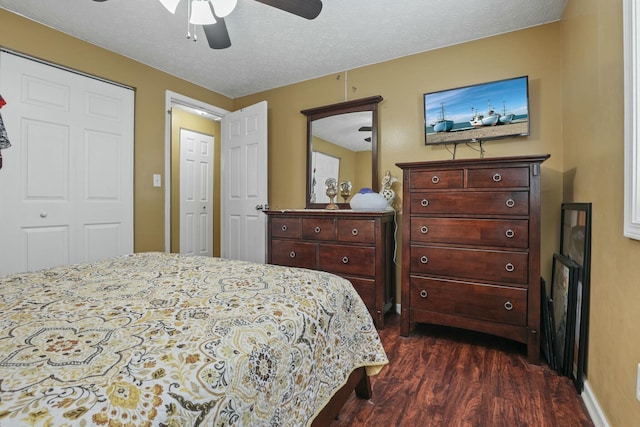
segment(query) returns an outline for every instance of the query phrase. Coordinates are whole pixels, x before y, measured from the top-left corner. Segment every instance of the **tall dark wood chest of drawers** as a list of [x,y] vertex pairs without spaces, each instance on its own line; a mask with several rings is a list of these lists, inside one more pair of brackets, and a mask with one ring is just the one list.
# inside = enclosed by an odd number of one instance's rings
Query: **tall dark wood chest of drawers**
[[539,364],[540,349],[540,165],[549,155],[529,156],[402,163],[397,164],[403,171],[403,192],[401,300],[401,336],[407,336],[413,323],[429,323],[469,329],[504,337],[527,344],[528,361]]
[[394,211],[374,212],[365,212],[349,210],[312,210],[267,211],[268,219],[268,263],[326,271],[342,276],[351,282],[369,310],[378,328],[384,328],[384,314],[392,309],[395,301],[395,272],[393,259],[395,246],[394,232],[395,216]]

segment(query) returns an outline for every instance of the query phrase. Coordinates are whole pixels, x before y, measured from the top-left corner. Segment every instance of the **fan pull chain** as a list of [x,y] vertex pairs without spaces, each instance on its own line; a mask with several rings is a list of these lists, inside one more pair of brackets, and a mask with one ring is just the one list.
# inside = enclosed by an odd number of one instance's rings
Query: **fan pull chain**
[[190,29],[190,25],[189,18],[191,14],[191,1],[187,1],[187,33],[186,38],[189,39],[191,38]]

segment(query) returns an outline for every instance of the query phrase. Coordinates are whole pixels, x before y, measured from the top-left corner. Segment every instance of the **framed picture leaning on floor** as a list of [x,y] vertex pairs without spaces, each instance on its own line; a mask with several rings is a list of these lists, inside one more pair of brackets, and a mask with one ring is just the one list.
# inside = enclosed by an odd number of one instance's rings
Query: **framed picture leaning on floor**
[[579,266],[576,262],[561,254],[554,254],[552,274],[551,295],[553,315],[552,314],[553,321],[552,330],[556,368],[559,374],[566,376],[570,376],[571,372],[571,363],[573,355],[574,327],[577,280],[579,272]]
[[574,333],[573,352],[571,371],[569,375],[574,382],[577,392],[581,394],[587,370],[588,326],[590,298],[590,269],[591,247],[591,203],[563,203],[561,209],[561,231],[560,253],[574,261],[579,265],[576,294],[576,303],[575,318],[573,322],[575,329]]

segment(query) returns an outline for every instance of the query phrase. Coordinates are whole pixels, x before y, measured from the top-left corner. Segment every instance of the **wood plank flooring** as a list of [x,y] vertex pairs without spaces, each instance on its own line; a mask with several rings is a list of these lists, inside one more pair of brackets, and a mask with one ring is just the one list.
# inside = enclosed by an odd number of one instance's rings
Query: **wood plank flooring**
[[433,325],[417,325],[408,338],[400,337],[399,314],[389,314],[386,319],[385,329],[379,332],[390,362],[381,373],[372,378],[373,397],[369,400],[358,399],[353,393],[331,427],[352,426],[533,426],[593,426],[582,400],[568,378],[559,376],[545,364],[531,365],[526,360],[526,347],[518,343],[484,334]]

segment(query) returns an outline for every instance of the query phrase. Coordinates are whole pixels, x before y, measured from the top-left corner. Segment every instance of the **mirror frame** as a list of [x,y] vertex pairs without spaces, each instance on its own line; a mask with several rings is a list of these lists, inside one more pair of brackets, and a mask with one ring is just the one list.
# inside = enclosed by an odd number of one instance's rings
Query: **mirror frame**
[[[336,115],[357,112],[368,111],[372,111],[372,133],[371,137],[372,153],[372,176],[371,189],[375,192],[379,192],[378,183],[378,104],[384,99],[379,95],[314,108],[301,110],[302,114],[306,115],[307,119],[307,166],[306,189],[306,209],[324,209],[327,203],[311,203],[310,200],[312,176],[311,164],[312,154],[312,121]],[[350,209],[349,203],[335,203],[342,209]]]

